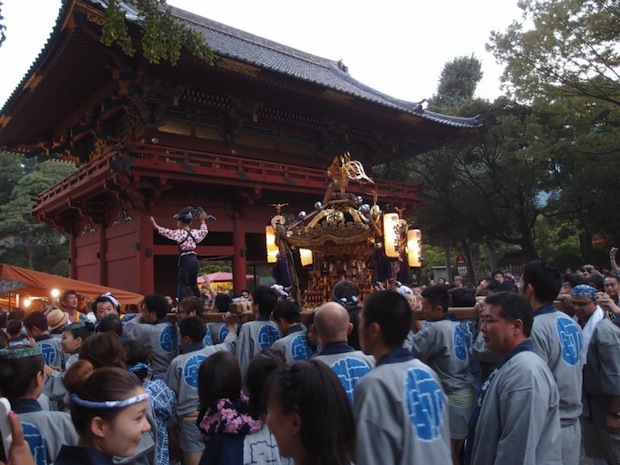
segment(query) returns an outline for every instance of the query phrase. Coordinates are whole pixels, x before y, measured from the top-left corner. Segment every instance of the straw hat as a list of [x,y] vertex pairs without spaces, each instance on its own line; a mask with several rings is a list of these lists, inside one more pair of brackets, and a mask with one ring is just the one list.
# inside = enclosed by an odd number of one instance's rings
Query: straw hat
[[47,317],[48,325],[50,330],[55,330],[65,326],[68,322],[68,314],[58,308],[54,308],[48,313]]

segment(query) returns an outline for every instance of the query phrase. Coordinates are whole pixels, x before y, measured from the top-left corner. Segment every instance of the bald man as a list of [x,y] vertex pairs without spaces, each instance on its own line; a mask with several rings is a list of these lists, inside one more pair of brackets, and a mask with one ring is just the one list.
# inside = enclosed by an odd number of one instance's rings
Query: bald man
[[359,380],[374,367],[374,357],[366,355],[362,351],[356,350],[347,344],[348,336],[353,327],[349,319],[349,314],[343,306],[335,302],[329,302],[320,307],[315,313],[314,322],[321,350],[315,358],[324,362],[336,373],[352,403],[353,399],[353,391]]

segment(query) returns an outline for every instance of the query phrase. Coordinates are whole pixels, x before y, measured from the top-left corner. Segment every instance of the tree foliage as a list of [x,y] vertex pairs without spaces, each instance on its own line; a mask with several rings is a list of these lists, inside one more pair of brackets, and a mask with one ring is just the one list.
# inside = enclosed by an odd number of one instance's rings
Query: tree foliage
[[535,129],[534,118],[529,107],[520,105],[506,98],[500,98],[492,103],[476,99],[461,107],[459,111],[468,114],[479,114],[483,124],[470,139],[419,156],[411,167],[411,171],[424,185],[424,192],[428,202],[419,214],[431,232],[452,241],[471,241],[482,243],[496,240],[522,248],[525,258],[534,258],[537,254],[534,244],[536,219],[541,213],[540,193],[550,185],[548,163],[537,145],[532,133]]
[[472,55],[469,57],[465,56],[457,57],[445,64],[442,70],[436,95],[431,98],[431,106],[439,108],[448,109],[457,107],[468,101],[473,99],[476,88],[483,76],[481,68],[481,62]]
[[[134,0],[130,2],[136,9],[142,34],[141,39],[141,49],[144,56],[150,63],[159,63],[163,60],[168,61],[173,65],[177,64],[183,46],[195,56],[209,63],[213,62],[215,55],[200,32],[189,27],[173,17],[165,0]],[[101,42],[106,45],[118,44],[127,55],[133,56],[136,51],[125,18],[125,11],[120,4],[120,0],[109,0],[106,12],[106,21],[103,28]]]
[[[51,271],[59,268],[59,262],[67,263],[68,249],[63,236],[42,224],[35,222],[32,216],[32,210],[35,204],[37,194],[64,178],[75,170],[75,166],[71,163],[50,160],[36,165],[29,171],[27,165],[22,164],[23,171],[12,189],[9,200],[0,206],[0,238],[14,240],[14,245],[3,254],[3,261],[43,271]],[[10,164],[11,155],[3,153],[0,157],[2,164]],[[8,173],[0,170],[0,177],[4,180]],[[7,157],[9,162],[4,163]]]
[[4,17],[2,14],[2,3],[0,0],[0,47],[6,38],[6,26],[4,23]]
[[620,34],[620,3],[616,0],[521,0],[519,5],[523,11],[522,21],[514,21],[505,32],[493,32],[488,47],[499,61],[506,65],[503,79],[517,98],[530,99],[537,97],[572,96],[586,96],[593,101],[601,101],[620,106],[620,50],[617,45]]

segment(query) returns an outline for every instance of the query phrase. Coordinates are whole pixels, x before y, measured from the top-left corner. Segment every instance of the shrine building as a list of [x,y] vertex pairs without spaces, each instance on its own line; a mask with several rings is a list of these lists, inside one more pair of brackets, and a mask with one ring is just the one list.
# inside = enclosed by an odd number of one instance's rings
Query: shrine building
[[[315,56],[173,7],[173,16],[202,33],[218,57],[212,66],[183,50],[178,65],[148,63],[139,52],[130,58],[117,46],[105,46],[99,40],[105,16],[99,1],[65,0],[50,38],[25,77],[0,112],[0,149],[42,159],[54,158],[75,161],[79,168],[75,173],[39,195],[33,217],[66,235],[70,241],[70,278],[145,294],[157,292],[175,295],[178,247],[152,230],[149,215],[164,227],[176,227],[172,216],[185,206],[202,207],[218,221],[208,222],[209,234],[197,249],[198,257],[232,260],[235,293],[246,287],[246,266],[266,263],[265,228],[275,211],[272,204],[288,204],[281,211],[293,214],[309,208],[322,198],[327,182],[326,170],[336,155],[348,152],[365,166],[383,203],[413,211],[421,205],[421,186],[381,180],[372,176],[372,167],[392,159],[404,159],[468,136],[479,123],[475,118],[453,117],[426,111],[421,102],[406,102],[381,93],[352,78],[343,63]],[[130,34],[136,38],[140,34],[132,11],[127,11]],[[370,188],[351,184],[350,191],[370,198]]]

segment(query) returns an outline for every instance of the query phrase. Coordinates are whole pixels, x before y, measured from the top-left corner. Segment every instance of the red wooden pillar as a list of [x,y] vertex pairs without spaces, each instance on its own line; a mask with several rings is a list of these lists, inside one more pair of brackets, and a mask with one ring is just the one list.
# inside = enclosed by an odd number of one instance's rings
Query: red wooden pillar
[[77,279],[77,257],[76,238],[73,234],[69,238],[69,252],[70,260],[69,273],[69,277],[73,279]]
[[104,224],[100,224],[97,231],[98,237],[98,245],[99,245],[97,254],[98,262],[98,280],[99,284],[108,286],[107,263],[107,247],[106,228]]
[[147,214],[139,214],[137,221],[137,241],[135,246],[137,255],[136,266],[138,288],[138,293],[145,295],[154,293],[154,250],[153,227]]
[[233,290],[235,295],[239,294],[247,285],[246,280],[246,266],[247,262],[246,257],[245,232],[245,228],[243,220],[243,215],[239,212],[235,212],[233,215],[233,245],[234,253],[232,262],[233,270]]

